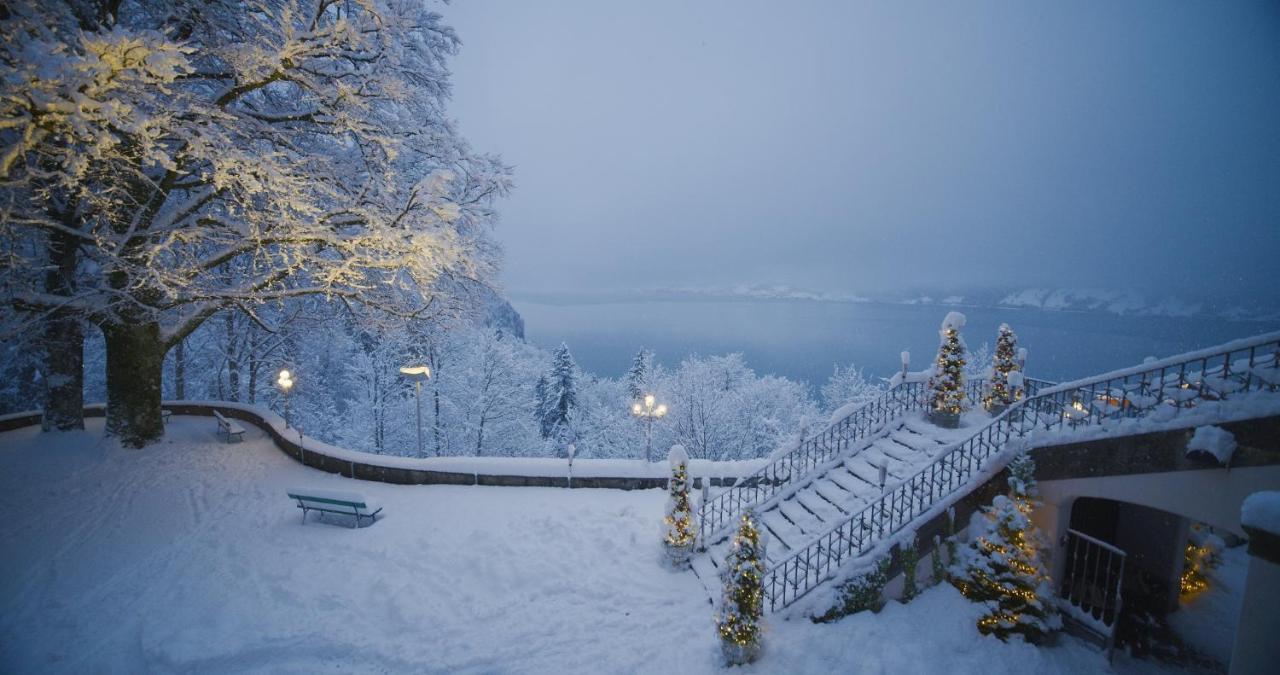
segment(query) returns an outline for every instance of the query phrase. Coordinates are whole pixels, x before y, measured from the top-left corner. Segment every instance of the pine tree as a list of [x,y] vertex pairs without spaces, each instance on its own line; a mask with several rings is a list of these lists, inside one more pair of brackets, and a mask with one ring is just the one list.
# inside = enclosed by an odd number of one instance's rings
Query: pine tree
[[1033,461],[1024,452],[1010,463],[1010,494],[997,496],[991,505],[983,509],[987,521],[985,527],[961,553],[957,562],[953,582],[967,598],[984,604],[988,611],[977,623],[979,631],[1006,640],[1012,635],[1017,634],[1034,643],[1061,625],[1053,609],[1049,577],[1041,556],[1042,541],[1029,516],[1037,504]]
[[540,375],[535,386],[535,416],[539,426],[540,434],[543,439],[547,439],[551,436],[549,395],[550,385],[546,375]]
[[960,415],[965,407],[964,368],[966,361],[966,346],[959,333],[965,322],[965,316],[957,312],[950,312],[946,317],[940,329],[940,345],[930,383],[929,410],[934,416],[934,421],[941,426],[953,426],[947,417]]
[[553,355],[551,372],[547,375],[546,402],[544,437],[561,437],[568,433],[570,418],[577,404],[576,379],[577,368],[566,344],[562,343]]
[[764,547],[761,534],[751,513],[744,513],[722,571],[723,595],[716,621],[723,654],[730,665],[748,663],[758,656],[761,643],[761,619],[763,612]]
[[628,391],[633,401],[638,401],[642,399],[646,391],[651,375],[653,354],[642,347],[635,356],[631,367],[626,376]]
[[664,542],[668,556],[673,565],[680,567],[686,566],[696,536],[689,494],[688,455],[683,446],[678,444],[672,446],[668,458],[672,474],[669,483],[669,496],[664,520],[665,526]]
[[1009,375],[1013,372],[1020,372],[1021,368],[1017,358],[1017,337],[1008,324],[1001,323],[999,329],[990,381],[990,389],[984,401],[985,406],[989,409],[998,409],[1011,404],[1020,398],[1021,392],[1010,383]]

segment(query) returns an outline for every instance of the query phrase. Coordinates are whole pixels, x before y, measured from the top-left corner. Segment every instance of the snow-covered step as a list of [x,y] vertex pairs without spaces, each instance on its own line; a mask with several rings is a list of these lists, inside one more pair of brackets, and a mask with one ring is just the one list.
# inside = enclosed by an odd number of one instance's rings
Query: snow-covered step
[[801,537],[792,537],[791,540],[806,539],[815,534],[827,530],[828,526],[824,520],[797,500],[793,498],[780,503],[778,509],[785,519],[792,524],[791,531],[800,533]]
[[820,486],[814,485],[811,490],[804,491],[796,495],[796,500],[826,523],[837,521],[847,516],[847,512],[825,497],[820,490]]

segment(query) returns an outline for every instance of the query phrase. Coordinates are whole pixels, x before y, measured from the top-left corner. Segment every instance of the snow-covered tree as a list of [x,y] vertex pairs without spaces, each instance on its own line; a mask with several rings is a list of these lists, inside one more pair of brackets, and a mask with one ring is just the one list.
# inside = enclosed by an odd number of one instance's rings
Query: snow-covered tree
[[965,407],[964,369],[966,362],[966,346],[958,331],[964,326],[965,316],[958,312],[950,312],[945,318],[940,330],[940,345],[929,383],[929,390],[928,408],[937,424],[949,426],[954,426],[959,414],[963,412]]
[[861,369],[852,364],[844,366],[838,364],[834,366],[833,372],[821,389],[821,394],[824,414],[830,415],[840,408],[850,404],[860,404],[874,399],[884,391],[882,387],[866,379]]
[[[164,352],[227,306],[251,311],[308,294],[354,302],[399,315],[421,314],[438,298],[438,281],[487,275],[493,248],[483,241],[490,201],[508,188],[507,170],[494,158],[472,154],[443,112],[449,89],[446,61],[458,48],[457,35],[421,3],[268,0],[249,7],[222,1],[106,3],[87,29],[77,11],[87,3],[69,1],[7,5],[0,59],[9,75],[0,84],[0,198],[8,209],[0,227],[12,264],[4,268],[8,305],[37,318],[54,313],[84,318],[102,328],[107,352],[108,428],[129,445],[142,445],[161,436],[160,385]],[[75,242],[74,283],[46,283],[32,272],[56,263],[59,237]]]
[[546,376],[547,386],[545,392],[545,415],[543,427],[545,436],[558,439],[569,433],[573,412],[577,405],[577,367],[566,344],[562,343],[553,354],[551,370]]
[[650,384],[653,367],[653,353],[641,347],[633,359],[632,365],[626,376],[629,394],[634,401],[639,401],[651,388]]
[[723,593],[716,619],[723,655],[730,665],[748,663],[758,657],[762,641],[762,622],[764,596],[763,579],[765,573],[763,536],[756,524],[752,513],[743,513],[722,571]]
[[677,445],[672,446],[668,456],[671,473],[668,489],[668,498],[664,520],[664,544],[669,561],[676,566],[681,567],[686,565],[696,537],[695,527],[689,493],[690,483],[688,472],[688,455],[683,446]]
[[1002,323],[999,327],[994,357],[990,377],[990,384],[985,403],[989,409],[1003,408],[1015,402],[1020,394],[1019,388],[1010,384],[1010,373],[1022,371],[1017,356],[1017,337],[1008,324]]
[[1054,609],[1050,580],[1041,555],[1043,542],[1029,515],[1038,504],[1033,462],[1028,454],[1022,453],[1010,463],[1009,496],[998,495],[989,507],[984,507],[985,524],[967,547],[961,549],[953,569],[953,582],[967,598],[984,604],[988,611],[978,622],[978,629],[985,634],[993,634],[1005,640],[1015,634],[1036,642],[1062,625]]

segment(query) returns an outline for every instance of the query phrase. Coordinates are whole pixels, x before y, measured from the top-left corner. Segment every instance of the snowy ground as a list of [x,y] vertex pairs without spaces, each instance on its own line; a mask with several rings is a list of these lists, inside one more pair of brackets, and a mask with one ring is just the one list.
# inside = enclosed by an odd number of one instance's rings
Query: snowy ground
[[[656,560],[663,492],[389,485],[353,481],[298,466],[250,426],[243,444],[218,443],[211,419],[174,418],[165,442],[142,450],[124,450],[100,439],[101,420],[90,420],[89,432],[47,435],[30,428],[0,435],[0,537],[6,544],[0,559],[0,672],[671,672],[720,671],[707,597],[693,574],[665,572]],[[769,627],[765,659],[741,672],[994,673],[1071,673],[1107,671],[1104,658],[1071,638],[1047,650],[980,637],[972,625],[978,610],[948,587],[938,587],[906,606],[893,603],[879,615],[863,614],[829,625],[777,621]],[[360,491],[385,505],[386,518],[359,531],[314,521],[304,526],[283,490],[298,484]]]
[[1169,622],[1182,639],[1199,652],[1224,664],[1229,663],[1237,624],[1242,604],[1249,560],[1246,546],[1242,545],[1221,552],[1222,562],[1218,568],[1208,571],[1210,585],[1206,590],[1181,601],[1180,609],[1169,616]]

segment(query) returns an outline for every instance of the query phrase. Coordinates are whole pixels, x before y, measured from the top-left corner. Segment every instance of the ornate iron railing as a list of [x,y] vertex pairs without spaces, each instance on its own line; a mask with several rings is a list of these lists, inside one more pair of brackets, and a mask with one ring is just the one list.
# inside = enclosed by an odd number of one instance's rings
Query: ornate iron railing
[[964,440],[954,443],[920,471],[883,491],[881,497],[777,563],[766,574],[764,586],[771,612],[785,608],[832,576],[841,565],[864,554],[936,506],[938,501],[971,484],[973,476],[989,468],[987,460],[1001,451],[1011,438],[1024,436],[1034,430],[1071,429],[1112,420],[1164,413],[1171,417],[1183,409],[1253,391],[1280,391],[1280,333],[1272,333],[1066,384],[1047,387],[1035,395],[1022,399]]

